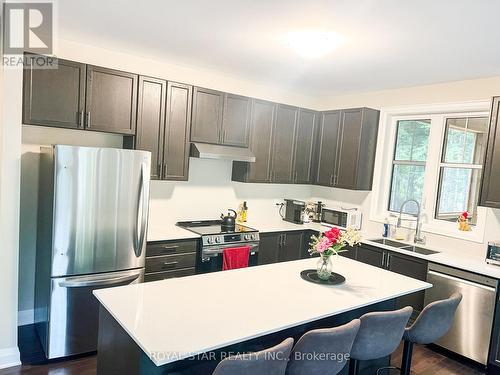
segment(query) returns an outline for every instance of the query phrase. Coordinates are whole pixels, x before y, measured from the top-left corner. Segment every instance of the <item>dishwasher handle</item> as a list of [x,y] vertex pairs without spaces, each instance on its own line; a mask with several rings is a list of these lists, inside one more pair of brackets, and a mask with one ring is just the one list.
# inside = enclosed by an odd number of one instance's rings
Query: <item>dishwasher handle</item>
[[467,280],[449,275],[442,273],[429,270],[427,274],[443,278],[457,282],[471,286],[481,288],[488,291],[495,292],[497,290],[493,287],[488,286],[478,283]]

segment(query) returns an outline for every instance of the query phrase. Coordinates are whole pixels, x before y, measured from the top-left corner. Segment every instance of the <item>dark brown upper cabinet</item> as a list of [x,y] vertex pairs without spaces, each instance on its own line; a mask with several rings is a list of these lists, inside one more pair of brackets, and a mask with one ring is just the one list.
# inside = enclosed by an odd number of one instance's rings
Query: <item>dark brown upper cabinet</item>
[[136,130],[138,75],[101,67],[88,65],[87,70],[86,101],[86,114],[85,127],[90,130],[101,131],[129,135],[134,135]]
[[167,180],[188,180],[188,163],[189,157],[188,153],[192,90],[191,86],[173,82],[169,82],[159,79],[140,76],[139,81],[139,91],[138,100],[136,149],[144,150],[152,152],[151,165],[151,178]]
[[151,179],[161,179],[163,170],[163,144],[165,124],[165,106],[166,100],[167,82],[163,80],[141,76],[139,78],[139,91],[138,96],[137,119],[136,149],[143,150],[151,152]]
[[33,67],[33,59],[37,58],[37,55],[26,54],[27,65],[24,70],[23,99],[23,123],[25,124],[71,128],[83,128],[84,124],[83,118],[85,107],[85,84],[86,68],[85,64],[58,59],[58,69],[37,69]]
[[223,117],[222,126],[221,143],[225,145],[244,147],[249,147],[250,116],[251,106],[251,99],[247,97],[230,94],[224,94],[224,100]]
[[191,131],[191,142],[197,142],[219,144],[221,140],[222,115],[224,99],[224,93],[218,91],[197,87],[195,87],[193,94],[193,105]]
[[271,152],[273,133],[273,126],[276,115],[277,105],[271,102],[253,99],[250,121],[250,148],[256,158],[255,163],[237,162],[233,162],[233,167],[232,178],[234,181],[247,182],[271,182]]
[[295,135],[297,123],[298,112],[298,108],[290,106],[279,104],[277,108],[276,120],[273,132],[272,154],[271,175],[271,181],[278,183],[288,183],[293,182],[293,160],[295,141]]
[[320,149],[318,159],[317,177],[316,181],[320,185],[356,190],[371,190],[375,157],[378,129],[379,111],[367,108],[358,108],[338,111],[323,112],[320,128]]
[[165,136],[163,152],[163,159],[164,167],[162,178],[170,180],[188,180],[189,156],[189,138],[191,122],[192,98],[192,86],[174,82],[168,82],[167,89],[166,121]]
[[323,112],[322,111],[320,120],[318,142],[319,150],[318,155],[316,181],[317,185],[329,186],[333,186],[334,180],[334,172],[336,168],[337,154],[337,147],[339,138],[341,113],[339,110]]
[[490,118],[490,125],[482,179],[482,184],[479,202],[481,206],[496,208],[500,208],[500,173],[498,172],[500,169],[500,142],[499,125],[500,97],[493,97]]
[[317,112],[299,108],[295,142],[293,183],[307,184],[312,182],[314,149],[317,117]]
[[191,142],[198,142],[241,147],[248,147],[249,141],[251,99],[246,97],[203,88],[195,87],[193,97],[193,107],[191,131]]

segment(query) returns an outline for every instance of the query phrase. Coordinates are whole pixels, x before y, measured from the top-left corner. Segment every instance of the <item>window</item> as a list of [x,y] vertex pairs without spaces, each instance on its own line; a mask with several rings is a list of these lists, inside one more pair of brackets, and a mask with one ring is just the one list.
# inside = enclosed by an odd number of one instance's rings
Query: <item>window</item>
[[[491,103],[487,101],[471,101],[471,102],[413,106],[382,109],[377,148],[377,158],[374,174],[370,215],[371,220],[381,222],[398,214],[403,202],[410,199],[416,200],[420,204],[422,231],[478,242],[483,242],[488,209],[478,206],[478,203],[489,124],[488,116]],[[456,220],[463,211],[468,211],[473,230],[469,232],[459,231]],[[404,208],[404,214],[415,214],[417,210],[416,204],[407,204]],[[415,227],[415,221],[407,220],[402,224],[410,229]]]
[[[389,211],[398,212],[403,202],[409,199],[413,199],[417,201],[421,204],[423,192],[426,160],[427,156],[430,127],[431,120],[400,120],[397,124],[397,130],[396,143],[393,161],[391,186],[389,204]],[[405,209],[405,213],[416,213],[416,208],[414,204],[409,204]]]
[[461,118],[447,118],[446,123],[442,155],[440,166],[438,198],[435,215],[435,219],[455,221],[458,215],[466,210],[469,214],[472,225],[477,223],[477,207],[483,163],[486,146],[488,126],[488,117],[463,117]]

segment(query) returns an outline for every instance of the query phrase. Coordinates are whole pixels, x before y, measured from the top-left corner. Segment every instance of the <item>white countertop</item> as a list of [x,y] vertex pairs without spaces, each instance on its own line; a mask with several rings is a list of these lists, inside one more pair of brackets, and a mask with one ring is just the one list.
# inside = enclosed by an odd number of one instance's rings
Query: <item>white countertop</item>
[[429,288],[431,284],[338,256],[334,261],[334,270],[346,277],[344,285],[326,286],[310,283],[301,279],[300,270],[314,268],[318,259],[309,259],[192,276],[93,291],[94,295],[157,366],[162,365],[288,328]]
[[[438,248],[426,245],[421,246],[439,252],[438,254],[424,255],[401,249],[399,249],[370,241],[370,239],[382,238],[381,236],[368,233],[362,231],[362,242],[367,244],[423,259],[432,262],[457,268],[495,278],[500,279],[500,266],[488,265],[485,261],[484,257],[469,253],[464,249],[448,249]],[[329,228],[318,223],[314,223],[296,224],[284,221],[278,217],[275,217],[264,220],[249,221],[242,224],[258,230],[262,233],[302,230],[313,230],[319,232],[327,231]],[[176,226],[174,224],[148,229],[148,241],[161,241],[192,238],[200,238],[197,234]]]
[[147,241],[168,241],[173,240],[188,239],[199,238],[199,235],[185,229],[177,226],[174,224],[167,224],[163,225],[148,225]]
[[[416,253],[410,251],[389,246],[370,241],[370,239],[374,239],[381,238],[381,236],[370,236],[364,233],[362,240],[363,243],[377,247],[419,258],[432,262],[476,273],[498,279],[500,279],[500,267],[498,266],[487,264],[484,257],[479,257],[466,252],[465,250],[457,249],[453,249],[453,252],[449,250],[437,248],[425,245],[418,245],[431,250],[438,251],[438,253],[429,255],[424,255]],[[397,240],[400,242],[405,242],[412,246],[412,243]]]

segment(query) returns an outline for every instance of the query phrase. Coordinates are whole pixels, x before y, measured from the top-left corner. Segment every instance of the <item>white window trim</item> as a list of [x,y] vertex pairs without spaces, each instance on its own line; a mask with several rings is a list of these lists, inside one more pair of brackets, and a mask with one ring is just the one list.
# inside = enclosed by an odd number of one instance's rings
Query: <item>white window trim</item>
[[[392,171],[392,166],[396,137],[396,127],[399,120],[409,119],[413,120],[424,119],[431,119],[431,124],[440,121],[444,124],[444,117],[461,116],[489,116],[490,106],[490,101],[467,101],[469,102],[449,103],[382,108],[380,118],[372,193],[370,220],[382,223],[392,214],[388,209]],[[426,164],[426,179],[424,184],[422,206],[422,216],[423,222],[422,231],[430,233],[462,239],[475,242],[483,242],[486,223],[487,208],[478,207],[477,223],[471,232],[459,231],[456,223],[435,219],[434,215],[437,202],[438,184],[442,147],[442,141],[446,126],[436,127],[431,126],[429,137],[429,151]],[[414,228],[415,222],[403,221],[403,227]]]

